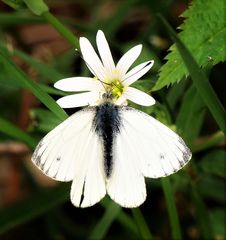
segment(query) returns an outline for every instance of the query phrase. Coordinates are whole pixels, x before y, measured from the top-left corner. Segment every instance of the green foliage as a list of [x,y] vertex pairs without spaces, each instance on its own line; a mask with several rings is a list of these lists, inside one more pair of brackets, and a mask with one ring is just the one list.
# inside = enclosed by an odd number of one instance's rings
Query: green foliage
[[11,7],[17,9],[17,10],[22,9],[26,7],[26,5],[25,5],[23,0],[2,0],[3,2],[7,4]]
[[[181,15],[186,18],[183,24],[178,28],[182,31],[178,34],[180,38],[193,55],[199,66],[204,67],[209,64],[214,65],[226,59],[226,46],[225,42],[226,36],[226,24],[225,17],[226,7],[225,0],[220,0],[216,1],[212,0],[195,0],[190,7]],[[162,66],[160,70],[160,75],[158,81],[155,86],[153,90],[157,90],[169,85],[180,81],[184,76],[190,75],[183,61],[175,44],[170,47],[170,53],[166,57],[167,63]]]
[[[39,190],[29,198],[23,201],[18,203],[14,206],[10,208],[1,209],[0,212],[1,217],[0,220],[0,234],[16,226],[32,219],[39,216],[56,207],[64,202],[68,199],[69,193],[69,188],[66,183],[62,185],[51,189],[45,189]],[[51,200],[54,199],[54,201]]]
[[46,12],[48,12],[49,8],[48,7],[44,2],[43,0],[24,0],[25,3],[32,12],[37,15],[40,15]]
[[51,130],[59,124],[61,123],[61,119],[54,115],[51,111],[44,109],[40,108],[39,110],[38,108],[33,110],[30,113],[31,117],[36,124],[35,125],[37,126],[37,130],[42,131],[40,132],[45,132],[45,133]]
[[0,118],[0,132],[2,132],[13,138],[18,139],[24,142],[33,149],[37,144],[38,142],[32,137],[28,134],[24,132],[20,129],[15,126],[10,122],[2,118]]
[[217,236],[220,238],[224,239],[226,236],[226,231],[225,224],[224,224],[226,219],[225,218],[225,211],[221,209],[213,209],[215,210],[211,211],[210,215],[211,219],[211,222],[214,228],[213,229],[214,232],[216,237]]
[[226,151],[224,150],[217,150],[211,152],[203,158],[199,165],[204,173],[209,174],[213,174],[220,177],[226,177],[226,173],[225,171],[226,165],[225,161],[226,157]]
[[201,97],[204,102],[209,109],[222,131],[226,134],[226,126],[225,122],[226,116],[226,112],[218,97],[214,91],[214,90],[209,82],[205,72],[199,68],[197,63],[191,53],[186,47],[181,40],[180,40],[175,32],[165,19],[160,15],[160,18],[165,26],[173,41],[175,42],[182,59],[186,66],[191,76],[192,81]]
[[[194,86],[193,84],[186,92],[183,98],[182,104],[178,115],[176,121],[176,123],[178,131],[187,143],[187,144],[191,145],[195,139],[196,139],[199,134],[202,125],[205,112],[206,109],[204,104],[200,96]],[[191,130],[191,124],[192,122],[193,129],[191,132],[190,128]]]
[[26,76],[26,74],[16,67],[14,63],[10,61],[10,60],[6,55],[2,56],[0,54],[0,62],[3,63],[8,72],[10,72],[14,74],[15,80],[19,82],[23,88],[27,88],[31,90],[36,97],[40,99],[40,101],[41,101],[59,117],[63,120],[64,119],[66,119],[67,115],[62,108],[61,109],[57,103],[47,94],[36,84],[30,79]]

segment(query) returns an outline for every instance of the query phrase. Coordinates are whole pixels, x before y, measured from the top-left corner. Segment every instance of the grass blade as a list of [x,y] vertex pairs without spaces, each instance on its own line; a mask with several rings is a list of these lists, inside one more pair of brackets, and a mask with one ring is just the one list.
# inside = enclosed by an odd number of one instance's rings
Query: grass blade
[[9,59],[5,56],[4,55],[0,55],[0,63],[1,61],[4,65],[7,71],[8,71],[13,75],[14,75],[16,81],[17,81],[23,86],[28,89],[32,91],[32,92],[41,102],[62,120],[65,120],[67,117],[67,115],[65,111],[45,92],[35,83],[21,70]]
[[112,223],[116,218],[120,212],[121,211],[121,207],[117,204],[112,201],[111,201],[106,208],[106,210],[103,216],[97,224],[93,230],[89,237],[89,239],[104,239],[106,236],[107,232],[110,227]]
[[[135,234],[137,234],[138,233],[136,224],[135,223],[131,217],[121,209],[121,210],[117,216],[117,219],[116,220],[124,227],[125,227],[131,232]],[[101,203],[101,204],[104,208],[108,208],[109,205],[112,200],[106,200],[109,198],[105,198]]]

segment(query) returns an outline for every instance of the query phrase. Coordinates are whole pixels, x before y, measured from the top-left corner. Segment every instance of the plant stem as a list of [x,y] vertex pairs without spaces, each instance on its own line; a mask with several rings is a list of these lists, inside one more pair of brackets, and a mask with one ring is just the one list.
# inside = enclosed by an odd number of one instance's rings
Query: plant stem
[[172,232],[172,239],[176,240],[180,240],[182,239],[182,235],[180,226],[179,219],[176,207],[175,202],[173,195],[173,191],[171,186],[169,178],[166,177],[161,179],[163,189],[166,201],[167,208],[169,216],[170,223]]
[[148,226],[142,213],[140,209],[138,208],[133,208],[132,211],[133,216],[135,221],[137,224],[138,229],[141,235],[141,239],[146,239],[150,240],[153,239],[153,238],[150,231]]

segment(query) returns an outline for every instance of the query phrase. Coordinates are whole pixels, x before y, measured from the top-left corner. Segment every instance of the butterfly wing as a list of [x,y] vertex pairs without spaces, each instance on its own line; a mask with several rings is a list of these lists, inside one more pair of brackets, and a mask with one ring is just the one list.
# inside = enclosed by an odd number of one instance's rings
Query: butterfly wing
[[107,191],[111,198],[122,206],[125,207],[136,207],[142,204],[146,197],[146,190],[144,177],[148,177],[155,178],[169,175],[181,169],[188,161],[191,157],[191,154],[184,142],[178,135],[161,123],[148,115],[142,112],[129,107],[122,107],[120,112],[121,122],[120,132],[117,136],[115,140],[113,171],[111,176],[107,183]]
[[85,207],[93,205],[101,199],[106,193],[104,176],[102,146],[92,126],[95,112],[93,108],[87,108],[72,115],[46,135],[40,142],[36,148],[32,158],[33,163],[48,176],[59,181],[69,181],[73,180],[71,191],[71,200],[74,205],[80,207]]
[[141,170],[144,176],[147,177],[155,178],[167,176],[180,170],[191,158],[191,153],[189,149],[181,138],[174,132],[163,124],[152,117],[138,110],[132,108],[126,107],[122,109],[123,128],[126,134],[128,140],[123,140],[129,145],[133,145],[136,150],[135,151],[136,156],[141,165]]

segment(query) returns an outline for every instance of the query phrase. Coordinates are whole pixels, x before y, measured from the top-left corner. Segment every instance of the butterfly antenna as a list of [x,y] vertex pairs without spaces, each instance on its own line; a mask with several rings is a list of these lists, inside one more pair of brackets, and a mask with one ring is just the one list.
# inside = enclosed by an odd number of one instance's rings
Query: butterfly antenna
[[150,61],[142,67],[143,68],[139,70],[127,77],[121,82],[123,82],[129,78],[133,76],[138,73],[151,64],[152,64],[152,61]]

